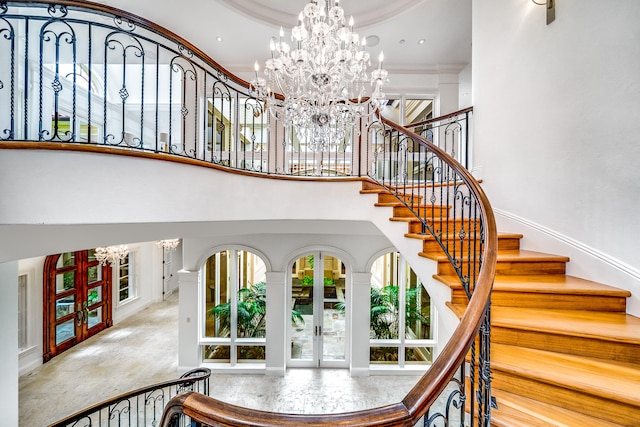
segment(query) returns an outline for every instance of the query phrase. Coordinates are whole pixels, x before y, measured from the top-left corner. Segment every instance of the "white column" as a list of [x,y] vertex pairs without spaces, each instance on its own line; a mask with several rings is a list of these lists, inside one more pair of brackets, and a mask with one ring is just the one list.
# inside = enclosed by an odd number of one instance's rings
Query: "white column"
[[370,297],[371,273],[352,273],[351,301],[350,305],[351,329],[351,355],[350,372],[351,376],[369,376],[369,345],[370,315]]
[[440,74],[439,77],[438,89],[439,95],[439,116],[448,114],[458,110],[459,102],[459,79],[458,74]]
[[286,370],[287,344],[288,329],[290,325],[291,308],[286,297],[286,272],[267,272],[266,275],[266,347],[266,373],[270,375],[284,375]]
[[18,426],[19,412],[18,402],[19,394],[18,369],[18,293],[18,261],[14,262],[0,263],[0,325],[0,340],[2,344],[0,352],[0,414],[2,414],[2,425]]
[[198,315],[200,308],[198,304],[198,295],[199,273],[195,271],[180,270],[178,274],[179,298],[179,337],[178,366],[179,374],[200,366],[201,362],[200,355],[200,349],[198,345]]

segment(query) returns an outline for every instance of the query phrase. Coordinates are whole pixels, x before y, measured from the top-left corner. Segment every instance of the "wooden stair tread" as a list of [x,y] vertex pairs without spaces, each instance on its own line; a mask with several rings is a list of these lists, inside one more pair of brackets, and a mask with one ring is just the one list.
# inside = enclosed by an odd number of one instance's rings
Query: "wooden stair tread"
[[[582,295],[604,295],[622,297],[628,297],[632,294],[628,291],[624,290],[607,285],[571,276],[556,274],[539,275],[497,275],[494,280],[493,291],[510,291],[524,293],[552,293],[563,294],[568,293]],[[454,289],[462,288],[459,277],[451,275],[433,275],[435,279],[449,286]]]
[[619,427],[622,425],[613,423],[557,406],[531,399],[501,390],[493,389],[493,395],[496,397],[498,408],[492,410],[492,425],[498,427],[546,427],[550,426],[559,427],[581,427],[586,426],[611,427]]
[[[562,310],[492,306],[491,313],[491,326],[522,330],[535,331],[571,336],[640,345],[640,319],[625,313],[613,312],[603,312],[579,310]],[[459,317],[463,315],[466,308],[464,305],[447,303],[448,307]]]
[[[406,233],[404,237],[411,238],[426,241],[436,240],[435,236],[431,234],[411,233]],[[523,237],[521,234],[513,233],[502,233],[498,232],[498,239],[503,238],[520,239]],[[454,228],[452,230],[453,232],[448,234],[449,238],[457,236],[456,232],[460,230]]]
[[602,340],[640,345],[640,319],[625,313],[613,312],[604,312],[580,310],[563,310],[496,306],[491,310],[492,326],[524,330],[541,331],[586,338],[593,338]]
[[[497,253],[497,262],[542,262],[546,261],[565,262],[569,262],[569,257],[525,250],[499,250]],[[447,256],[442,254],[433,254],[421,252],[418,255],[439,261],[448,261]]]
[[520,377],[526,377],[565,388],[582,392],[635,406],[640,406],[640,369],[620,363],[614,363],[604,360],[582,356],[558,353],[509,345],[493,343],[491,347],[491,363],[493,371],[509,372]]

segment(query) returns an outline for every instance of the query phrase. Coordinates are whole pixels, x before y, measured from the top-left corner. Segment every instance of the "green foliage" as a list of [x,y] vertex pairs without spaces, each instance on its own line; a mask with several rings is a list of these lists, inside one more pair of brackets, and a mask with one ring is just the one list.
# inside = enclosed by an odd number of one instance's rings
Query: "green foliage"
[[313,285],[313,278],[309,276],[304,276],[301,281],[301,284],[305,286],[309,286]]
[[335,285],[335,281],[333,279],[325,277],[324,280],[324,286],[333,286]]
[[[237,306],[237,338],[261,337],[265,337],[266,331],[266,282],[259,282],[248,288],[243,288],[238,291]],[[231,305],[228,301],[214,307],[207,311],[207,316],[218,319],[221,330],[221,336],[230,336],[231,326]],[[291,318],[292,324],[304,323],[302,316],[298,311],[292,309]]]
[[[370,326],[371,339],[395,339],[399,338],[399,296],[400,288],[395,285],[391,285],[381,288],[371,287]],[[406,290],[405,306],[405,325],[411,325],[417,323],[429,324],[429,307],[423,308],[419,307],[419,295],[421,291],[421,287],[411,288]]]

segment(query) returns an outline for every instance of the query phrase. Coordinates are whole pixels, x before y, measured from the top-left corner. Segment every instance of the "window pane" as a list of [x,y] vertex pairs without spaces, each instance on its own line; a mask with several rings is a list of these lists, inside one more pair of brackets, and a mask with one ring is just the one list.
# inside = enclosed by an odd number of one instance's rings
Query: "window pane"
[[231,305],[230,298],[232,289],[230,285],[231,259],[231,251],[224,251],[216,254],[208,259],[205,267],[206,285],[206,298],[205,335],[208,337],[229,337],[230,333],[231,309]]
[[75,298],[74,294],[69,296],[56,300],[56,319],[58,319],[73,313],[74,312]]
[[129,289],[127,288],[125,289],[120,291],[119,296],[119,301],[123,301],[129,298]]
[[265,360],[265,346],[238,346],[238,362],[245,362],[243,363],[263,361]]
[[88,290],[87,301],[88,299],[88,305],[90,306],[98,303],[102,301],[102,286],[97,286]]
[[204,345],[203,348],[203,361],[205,362],[230,363],[230,347],[227,345]]
[[75,319],[72,319],[56,326],[56,346],[63,342],[75,336],[75,329],[74,325]]
[[397,339],[399,335],[399,297],[398,286],[394,284],[385,286],[381,288],[374,286],[371,288],[370,317],[370,335],[371,339]]
[[405,338],[410,339],[431,339],[430,322],[430,313],[431,309],[430,302],[430,297],[411,268],[406,263],[407,273],[407,284],[405,298],[405,306],[406,312],[405,317],[406,321],[405,326]]
[[61,273],[56,275],[56,293],[60,293],[72,289],[74,289],[75,285],[75,274],[74,270],[69,272]]
[[405,349],[405,364],[419,364],[432,363],[433,349],[428,347],[409,347]]
[[102,322],[102,307],[99,307],[94,310],[88,312],[88,327],[89,329],[93,327]]
[[98,265],[94,266],[88,267],[87,274],[88,283],[90,284],[102,280],[102,266]]
[[404,124],[410,124],[424,121],[429,119],[433,117],[433,103],[431,99],[405,99],[405,111]]
[[394,347],[370,347],[370,364],[398,364],[398,348]]
[[63,267],[75,265],[75,253],[73,252],[67,252],[69,253],[64,253],[59,256],[56,266],[57,270],[58,269]]

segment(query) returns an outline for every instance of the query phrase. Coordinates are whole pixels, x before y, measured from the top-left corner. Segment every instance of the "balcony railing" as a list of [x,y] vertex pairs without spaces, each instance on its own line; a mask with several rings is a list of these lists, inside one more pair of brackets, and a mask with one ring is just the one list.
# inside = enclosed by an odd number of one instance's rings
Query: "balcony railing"
[[[323,152],[308,150],[306,141],[298,139],[295,132],[271,116],[263,104],[249,94],[247,82],[234,76],[197,48],[169,31],[127,12],[86,1],[60,1],[53,3],[27,1],[23,2],[0,2],[0,86],[0,141],[31,141],[104,146],[198,160],[212,164],[257,173],[299,176],[364,176],[378,173],[382,167],[394,168],[393,161],[388,159],[389,149],[371,144],[369,124],[361,123],[352,129],[344,140]],[[469,151],[469,109],[440,120],[431,120],[411,127],[468,167],[466,156]]]
[[[478,182],[468,173],[471,109],[403,127],[382,118],[353,128],[348,139],[324,152],[312,152],[291,131],[271,117],[262,104],[250,96],[247,82],[231,74],[200,50],[169,31],[132,14],[92,2],[60,0],[53,4],[30,0],[0,4],[0,148],[75,149],[176,160],[238,170],[257,175],[287,175],[292,178],[357,177],[374,180],[406,206],[418,220],[419,230],[414,232],[434,235],[452,275],[457,275],[469,299],[465,314],[446,347],[402,402],[384,407],[344,414],[322,415],[275,414],[232,406],[195,392],[183,393],[170,401],[161,425],[173,425],[186,414],[195,426],[296,426],[307,425],[412,426],[423,416],[427,426],[453,425],[489,426],[492,403],[489,358],[489,300],[495,269],[497,238],[492,210]],[[443,410],[430,409],[443,391],[446,404]]]

